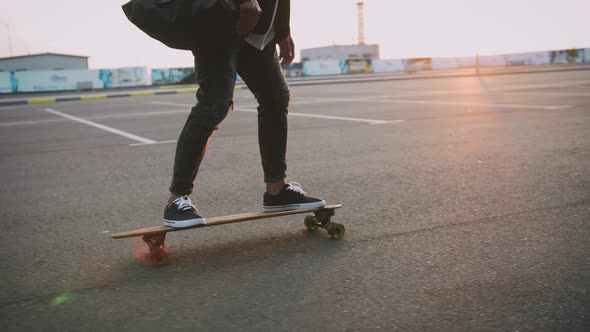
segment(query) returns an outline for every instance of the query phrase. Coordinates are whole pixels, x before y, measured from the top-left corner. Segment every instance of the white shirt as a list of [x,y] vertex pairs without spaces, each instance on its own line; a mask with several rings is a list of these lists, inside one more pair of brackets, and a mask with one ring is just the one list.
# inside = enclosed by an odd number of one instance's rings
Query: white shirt
[[263,34],[257,34],[251,33],[246,36],[245,41],[257,49],[262,50],[273,40],[275,36],[274,25],[274,18],[275,20],[279,0],[276,0],[270,26],[268,31]]

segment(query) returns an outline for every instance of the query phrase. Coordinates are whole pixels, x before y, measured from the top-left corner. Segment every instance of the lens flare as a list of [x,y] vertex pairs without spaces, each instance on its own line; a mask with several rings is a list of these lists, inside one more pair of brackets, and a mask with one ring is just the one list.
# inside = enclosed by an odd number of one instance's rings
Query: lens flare
[[72,298],[74,294],[75,293],[71,291],[67,291],[63,293],[62,293],[57,296],[52,300],[51,305],[60,305],[64,303]]

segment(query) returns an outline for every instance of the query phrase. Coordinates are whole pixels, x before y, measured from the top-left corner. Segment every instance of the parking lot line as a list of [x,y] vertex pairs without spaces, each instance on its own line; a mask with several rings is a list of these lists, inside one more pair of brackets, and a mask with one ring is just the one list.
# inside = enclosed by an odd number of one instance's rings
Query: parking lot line
[[152,144],[157,142],[143,137],[142,137],[117,129],[110,127],[94,122],[90,121],[70,115],[51,109],[45,109],[46,112],[77,122],[103,130],[109,132],[125,137],[129,139],[137,141],[141,143],[148,144]]
[[[388,103],[413,104],[425,104],[434,105],[455,106],[459,106],[501,108],[534,109],[554,110],[573,107],[570,105],[548,105],[526,104],[516,104],[494,103],[462,102],[431,100],[396,99],[385,98],[381,97],[370,97],[368,98],[314,98],[310,100],[293,103],[296,104],[309,104],[331,102],[365,102]],[[436,93],[427,93],[430,94],[439,94],[438,92]]]
[[[337,120],[344,121],[356,122],[360,122],[375,125],[375,124],[396,123],[404,122],[406,120],[386,120],[374,119],[358,118],[337,116],[323,115],[319,114],[299,113],[289,112],[289,116],[307,117],[316,118]],[[150,102],[153,104],[163,105],[178,106],[184,106],[191,107],[194,105],[173,103],[161,102]],[[234,108],[234,111],[249,112],[255,113],[258,110],[247,108]]]
[[435,101],[429,100],[415,100],[393,99],[372,99],[366,101],[389,103],[417,104],[439,105],[452,106],[469,106],[495,108],[503,108],[526,109],[533,109],[554,110],[568,108],[573,107],[570,105],[546,105],[524,104],[514,104],[492,103],[464,102]]
[[176,140],[168,140],[164,141],[160,141],[148,143],[137,143],[129,144],[129,146],[140,146],[151,145],[162,144],[175,143],[178,141]]
[[[346,121],[367,123],[370,124],[377,124],[394,123],[398,123],[406,121],[404,120],[381,120],[371,119],[357,118],[334,116],[323,115],[317,114],[299,113],[289,112],[289,116],[309,117],[314,118],[329,119]],[[234,111],[250,112],[255,113],[258,111],[254,109],[236,108],[235,107]]]

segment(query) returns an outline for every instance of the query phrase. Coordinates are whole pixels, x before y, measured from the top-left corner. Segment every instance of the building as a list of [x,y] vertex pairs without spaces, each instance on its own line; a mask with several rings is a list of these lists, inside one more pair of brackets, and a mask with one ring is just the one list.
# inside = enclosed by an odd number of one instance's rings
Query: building
[[302,63],[303,62],[313,60],[362,60],[379,59],[379,45],[377,44],[368,45],[364,44],[360,44],[356,45],[336,45],[316,48],[302,49],[300,53]]
[[83,56],[49,53],[0,58],[0,71],[31,71],[54,70],[69,70],[88,69],[88,56]]

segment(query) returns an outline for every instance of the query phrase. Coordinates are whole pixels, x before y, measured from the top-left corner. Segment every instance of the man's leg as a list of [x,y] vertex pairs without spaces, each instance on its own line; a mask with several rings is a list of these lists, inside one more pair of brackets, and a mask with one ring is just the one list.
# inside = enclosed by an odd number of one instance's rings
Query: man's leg
[[240,42],[236,41],[233,47],[222,46],[204,47],[193,52],[195,56],[197,82],[199,86],[197,97],[198,103],[192,110],[179,137],[176,150],[173,175],[170,191],[173,196],[190,195],[193,189],[193,184],[198,172],[199,167],[205,154],[209,140],[214,130],[218,129],[219,125],[224,119],[233,106],[233,97],[236,73],[236,67],[240,49]]
[[233,96],[235,84],[237,62],[241,45],[240,41],[236,39],[236,43],[229,45],[210,45],[193,51],[195,58],[197,83],[200,85],[197,94],[197,105],[193,107],[181,133],[177,144],[169,200],[164,212],[164,225],[174,227],[188,227],[205,223],[205,218],[200,215],[196,207],[188,196],[192,193],[195,179],[204,156],[212,133],[217,129],[233,106]]
[[192,193],[195,180],[212,134],[227,115],[233,106],[233,96],[236,79],[236,68],[241,45],[238,39],[234,45],[202,47],[194,51],[197,82],[199,86],[197,93],[197,105],[193,107],[181,133],[176,146],[176,154],[174,158],[174,171],[168,200],[168,204],[164,210],[164,225],[174,227],[187,227],[205,223],[205,219],[199,212],[188,196]]
[[258,101],[258,137],[264,175],[264,180],[268,187],[277,186],[281,189],[284,184],[287,169],[286,156],[288,125],[287,118],[290,92],[276,54],[275,44],[271,43],[262,52],[246,43],[242,48],[240,59],[238,66],[238,72]]
[[173,175],[170,187],[170,197],[164,212],[164,225],[175,227],[186,227],[205,223],[205,219],[199,213],[189,196],[193,192],[194,182],[208,145],[211,136],[232,108],[237,64],[241,47],[242,39],[236,34],[235,29],[237,14],[219,2],[210,8],[199,12],[195,20],[195,31],[202,32],[194,37],[196,47],[193,53],[195,58],[196,78],[199,88],[197,95],[198,102],[192,109],[178,140],[174,162]]
[[285,183],[287,165],[286,160],[288,125],[287,121],[290,92],[277,56],[275,43],[271,44],[261,51],[247,44],[242,47],[238,64],[238,72],[254,95],[259,103],[258,112],[258,130],[259,144],[266,187],[263,206],[266,212],[318,207],[325,205],[324,201],[306,196],[298,183]]

